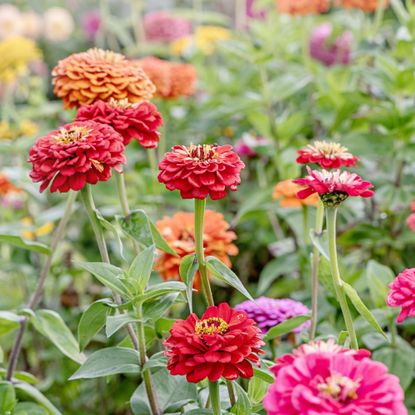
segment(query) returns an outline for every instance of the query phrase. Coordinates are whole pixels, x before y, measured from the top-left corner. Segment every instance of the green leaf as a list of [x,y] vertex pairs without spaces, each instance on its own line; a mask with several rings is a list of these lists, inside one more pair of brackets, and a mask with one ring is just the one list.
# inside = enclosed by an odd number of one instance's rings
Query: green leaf
[[386,338],[388,338],[384,332],[374,316],[366,306],[360,298],[358,294],[354,288],[350,285],[344,282],[343,286],[346,294],[353,304],[356,309],[359,313],[372,327]]
[[139,253],[134,260],[131,265],[128,271],[128,278],[133,280],[137,288],[137,292],[142,293],[147,285],[151,275],[155,254],[155,246],[151,245]]
[[146,301],[143,305],[143,315],[145,316],[145,320],[148,321],[152,320],[153,321],[157,320],[165,314],[175,302],[179,294],[180,293],[168,293],[161,297],[155,298],[156,299]]
[[265,395],[269,386],[269,383],[264,381],[258,377],[252,377],[249,382],[248,389],[248,395],[251,402],[255,405],[259,404],[262,402]]
[[20,391],[26,395],[46,409],[49,415],[62,415],[60,411],[37,389],[31,385],[26,383],[17,383],[14,384],[16,391]]
[[273,339],[277,337],[280,337],[289,333],[296,328],[307,321],[311,319],[311,316],[307,315],[300,315],[291,318],[275,326],[268,331],[264,337],[264,341],[268,341]]
[[346,341],[349,336],[349,335],[348,331],[342,330],[339,334],[338,338],[338,342],[336,342],[340,345],[344,345]]
[[119,252],[122,258],[124,258],[123,254],[123,250],[124,250],[122,241],[120,236],[120,232],[117,226],[113,224],[104,218],[102,214],[96,209],[95,208],[94,212],[97,219],[100,223],[103,229],[105,229],[113,234],[119,250]]
[[78,326],[78,339],[80,350],[84,350],[92,338],[104,327],[108,314],[112,314],[113,309],[106,304],[111,300],[106,299],[102,299],[95,302],[90,305],[83,313]]
[[227,283],[229,285],[236,289],[240,292],[246,297],[251,300],[253,300],[253,298],[246,289],[235,273],[232,271],[223,263],[215,257],[210,256],[206,258],[206,265],[211,274],[216,278]]
[[185,291],[186,287],[184,283],[177,281],[168,281],[148,287],[144,294],[136,297],[134,301],[143,303],[160,297],[166,294],[177,292]]
[[129,298],[130,296],[127,288],[124,284],[120,278],[123,274],[123,270],[110,264],[97,262],[78,262],[77,265],[87,271],[94,275],[103,285],[120,294],[125,297]]
[[198,269],[198,265],[197,258],[195,254],[185,255],[181,261],[179,269],[179,273],[182,280],[186,286],[186,295],[188,303],[190,313],[194,312],[193,311],[192,300],[194,278]]
[[78,363],[81,363],[85,361],[85,356],[80,352],[77,340],[75,338],[59,314],[51,310],[37,310],[35,313],[35,317],[31,320],[37,331],[46,337],[64,354],[71,359]]
[[14,408],[16,404],[16,397],[14,388],[11,382],[4,381],[0,381],[0,414],[4,414],[6,415],[11,414],[11,412]]
[[123,373],[140,373],[139,358],[139,353],[133,349],[118,347],[112,347],[99,350],[90,355],[85,362],[70,378],[70,380],[83,379],[89,379],[103,377]]
[[270,384],[273,384],[275,381],[275,379],[273,375],[269,370],[262,367],[260,368],[256,366],[253,366],[254,376]]
[[37,252],[42,254],[49,255],[50,253],[50,248],[46,245],[38,242],[32,241],[24,240],[21,236],[15,235],[0,234],[0,243],[3,242],[27,250]]
[[316,234],[313,228],[310,231],[310,238],[314,246],[318,249],[320,253],[325,259],[329,261],[330,260],[329,253],[328,244],[327,231],[324,231],[320,234]]
[[150,230],[153,240],[157,248],[161,250],[162,251],[175,256],[179,256],[178,255],[174,249],[170,247],[170,246],[167,242],[162,236],[159,232],[156,226],[149,220]]
[[236,391],[237,399],[237,401],[233,407],[231,408],[230,412],[237,415],[251,415],[252,413],[252,406],[249,398],[247,394],[243,388],[236,382],[232,382],[233,385]]
[[144,366],[145,369],[160,368],[166,368],[167,366],[167,357],[165,356],[163,351],[155,354],[150,357],[147,361]]
[[48,413],[45,409],[38,405],[30,402],[22,402],[17,404],[13,412],[13,415],[48,415]]
[[394,273],[390,268],[383,265],[374,260],[370,260],[367,265],[366,270],[366,277],[367,283],[371,297],[374,307],[384,307],[386,304],[386,300],[388,293],[388,284],[393,281],[394,277]]
[[138,320],[126,313],[122,313],[124,314],[119,314],[112,316],[108,316],[106,322],[106,335],[108,338],[110,337],[123,327],[128,324],[133,322],[137,322]]
[[0,335],[2,335],[19,328],[22,317],[14,313],[7,311],[0,311]]

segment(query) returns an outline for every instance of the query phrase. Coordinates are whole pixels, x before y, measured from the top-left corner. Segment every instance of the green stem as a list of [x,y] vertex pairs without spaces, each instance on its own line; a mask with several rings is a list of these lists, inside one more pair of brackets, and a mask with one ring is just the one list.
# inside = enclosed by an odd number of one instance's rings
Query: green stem
[[153,194],[154,194],[158,193],[157,184],[158,183],[157,179],[158,171],[158,167],[157,154],[155,149],[148,149],[147,152],[151,171],[152,175],[152,182]]
[[[312,300],[312,314],[310,330],[310,339],[313,340],[315,339],[317,325],[318,319],[318,293],[319,283],[318,279],[320,258],[320,252],[316,246],[314,246],[313,251],[312,263],[311,276]],[[316,215],[315,231],[316,236],[320,236],[322,232],[324,219],[324,206],[322,202],[319,197],[319,200]]]
[[209,394],[213,412],[214,415],[221,415],[220,395],[219,394],[219,383],[217,382],[210,382],[209,380]]
[[236,402],[236,398],[235,395],[232,381],[228,380],[227,379],[226,383],[230,400],[231,406],[232,407],[234,406]]
[[393,348],[397,348],[397,338],[398,332],[397,334],[397,329],[396,325],[394,321],[392,321],[389,326],[389,330],[391,335],[391,347]]
[[308,220],[308,206],[304,205],[302,206],[303,220],[303,225],[304,241],[305,245],[309,245],[310,243],[309,229]]
[[274,339],[268,341],[268,342],[270,348],[272,361],[273,360],[274,362],[277,356],[276,353],[275,343]]
[[118,174],[117,172],[116,176],[116,180],[117,184],[120,203],[122,212],[124,216],[128,216],[130,212],[129,206],[126,189],[125,182],[124,174]]
[[330,265],[333,283],[337,298],[340,305],[350,339],[352,349],[358,349],[358,344],[356,334],[353,325],[353,320],[346,297],[343,286],[343,282],[340,275],[337,256],[336,233],[336,225],[337,207],[326,207],[327,219],[327,225],[329,249]]
[[206,298],[207,302],[209,306],[214,305],[214,302],[210,285],[209,278],[208,280],[204,251],[203,237],[204,231],[204,216],[206,203],[205,199],[200,200],[195,198],[195,249],[198,262],[198,268],[201,280],[201,284],[202,290]]

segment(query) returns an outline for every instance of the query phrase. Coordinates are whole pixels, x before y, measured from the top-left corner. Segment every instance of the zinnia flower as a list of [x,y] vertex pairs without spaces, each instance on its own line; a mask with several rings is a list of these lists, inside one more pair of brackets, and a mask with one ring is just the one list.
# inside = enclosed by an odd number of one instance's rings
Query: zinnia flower
[[285,13],[294,15],[298,15],[319,14],[325,12],[329,10],[329,0],[276,0],[277,11],[280,13]]
[[415,232],[415,213],[411,213],[406,220],[406,223],[408,227],[411,231]]
[[388,7],[390,2],[389,0],[340,0],[340,3],[342,7],[346,8],[350,8],[359,9],[366,12],[371,12],[376,11],[383,3],[384,7]]
[[51,182],[50,192],[67,192],[71,189],[76,191],[82,189],[87,183],[95,184],[99,181],[107,181],[111,176],[111,168],[121,170],[119,166],[125,162],[123,137],[109,126],[91,121],[69,123],[58,130],[51,132],[36,141],[29,154],[29,161],[32,165],[30,176],[34,182],[41,182],[40,192],[44,191]]
[[259,327],[243,312],[232,309],[225,302],[217,306],[210,306],[200,319],[193,313],[185,320],[177,320],[170,331],[170,337],[163,343],[167,348],[165,355],[169,358],[167,367],[171,375],[185,375],[188,382],[197,383],[207,378],[214,383],[221,377],[232,381],[239,377],[248,378],[253,376],[252,364],[259,364],[258,354],[264,353],[259,348],[265,343],[261,340]]
[[280,182],[274,187],[273,194],[273,199],[280,201],[280,206],[283,208],[299,208],[303,206],[318,206],[318,196],[315,194],[305,198],[306,199],[302,199],[298,197],[298,192],[305,188],[297,184],[292,180],[285,180]]
[[307,187],[303,190],[299,191],[297,194],[299,198],[304,199],[315,193],[319,194],[324,204],[328,206],[337,206],[349,196],[358,196],[366,198],[373,196],[374,192],[370,189],[374,186],[370,182],[362,180],[360,176],[350,172],[337,170],[329,171],[323,169],[322,171],[312,170],[307,166],[309,175],[304,178],[293,180],[296,183]]
[[63,100],[65,108],[78,107],[82,105],[87,105],[99,100],[108,101],[112,98],[116,100],[128,99],[131,104],[151,99],[155,91],[155,87],[140,67],[120,54],[95,48],[85,52],[73,54],[59,62],[52,72],[54,89],[55,94]]
[[[187,255],[195,253],[194,213],[182,212],[178,212],[172,217],[165,217],[161,220],[157,222],[156,226],[163,237],[176,252],[177,256],[162,252],[158,258],[156,264],[156,270],[159,271],[164,280],[179,280],[179,267],[183,257]],[[229,230],[230,226],[225,220],[223,215],[219,213],[206,209],[204,219],[203,243],[205,256],[214,256],[224,263],[229,267],[232,265],[229,256],[235,256],[238,252],[238,248],[232,243],[236,238],[236,234]],[[197,273],[195,280],[195,287],[199,288],[199,277]]]
[[50,41],[55,42],[61,42],[67,40],[72,33],[75,27],[74,22],[72,16],[69,11],[64,8],[58,7],[53,7],[44,12],[44,34],[46,38]]
[[[237,305],[235,309],[246,313],[248,317],[254,320],[263,333],[267,333],[269,329],[295,316],[310,314],[310,310],[303,304],[297,301],[290,299],[275,299],[264,297],[260,297],[254,301],[248,300]],[[310,326],[310,322],[308,321],[293,330],[294,333],[299,333]]]
[[257,10],[255,3],[257,1],[253,0],[247,0],[246,3],[246,14],[248,18],[255,19],[262,19],[266,18],[267,14],[267,10],[263,9]]
[[305,351],[293,356],[290,361],[284,356],[282,365],[278,363],[272,370],[276,376],[275,383],[270,387],[263,403],[269,415],[326,415],[330,414],[355,415],[407,415],[407,411],[403,403],[404,395],[397,377],[388,373],[387,367],[383,363],[372,361],[368,356],[368,352],[361,353],[357,351],[349,353],[345,349],[338,351],[328,350]]
[[353,38],[351,32],[345,32],[338,36],[334,41],[330,42],[330,37],[332,33],[332,25],[328,22],[317,27],[311,34],[309,44],[309,49],[311,57],[327,66],[338,64],[349,65],[351,58],[351,49]]
[[166,153],[164,159],[160,162],[159,167],[160,172],[158,176],[159,182],[165,184],[169,191],[180,190],[181,197],[184,199],[204,199],[210,196],[214,201],[226,197],[228,188],[232,191],[236,191],[241,181],[240,176],[240,172],[245,166],[238,156],[232,149],[230,145],[221,146],[204,144],[205,145],[195,145],[191,144],[190,146],[174,146],[171,152]]
[[191,33],[192,27],[191,21],[184,18],[174,16],[167,12],[163,11],[154,11],[156,12],[147,13],[144,17],[144,23],[143,21],[145,35],[146,39],[153,42],[171,42],[188,35]]
[[82,16],[81,25],[82,29],[87,40],[94,41],[101,27],[102,22],[100,14],[98,10],[91,10],[87,12]]
[[249,158],[253,158],[259,155],[257,150],[265,150],[270,144],[270,140],[264,137],[259,137],[248,133],[244,133],[240,139],[235,142],[234,149],[237,153],[237,154],[241,156],[245,156]]
[[98,101],[93,104],[80,107],[78,111],[76,119],[80,121],[92,120],[100,123],[109,125],[116,131],[121,134],[124,139],[124,145],[128,145],[133,138],[137,140],[144,148],[153,148],[157,147],[160,135],[157,130],[163,122],[162,118],[155,105],[147,101],[136,104],[130,104],[127,100],[117,101],[112,99],[107,103],[102,101]]
[[35,39],[41,34],[43,27],[43,22],[41,16],[34,12],[26,12],[21,15],[22,21],[22,31],[25,36]]
[[305,164],[312,163],[318,164],[325,169],[336,169],[342,166],[351,167],[357,164],[358,158],[348,152],[348,149],[338,143],[321,141],[316,141],[312,144],[309,144],[303,149],[296,151],[300,156],[296,159],[297,163]]
[[[10,4],[2,4],[0,7],[0,39],[4,39],[8,37],[18,36],[21,35],[23,30],[22,25],[22,17],[20,11],[14,5]],[[4,57],[2,54],[2,60]]]
[[21,209],[23,206],[23,201],[24,195],[22,189],[18,188],[12,183],[10,181],[6,175],[0,172],[0,205],[6,208]]
[[411,268],[405,270],[397,276],[393,282],[389,286],[389,293],[387,299],[387,305],[391,307],[401,307],[401,310],[396,321],[399,323],[403,322],[408,316],[415,317],[415,268]]

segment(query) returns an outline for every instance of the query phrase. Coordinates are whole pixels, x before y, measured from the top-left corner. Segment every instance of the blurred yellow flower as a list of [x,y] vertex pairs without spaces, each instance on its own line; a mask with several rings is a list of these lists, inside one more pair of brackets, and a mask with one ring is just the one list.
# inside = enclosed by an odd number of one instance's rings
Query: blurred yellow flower
[[170,50],[172,54],[177,55],[183,55],[187,49],[189,49],[192,45],[193,41],[191,36],[187,36],[179,39],[175,41],[170,44]]
[[3,122],[0,122],[0,140],[4,140],[2,139],[8,140],[13,139],[15,136],[13,131],[9,123],[5,121],[1,121]]
[[54,230],[54,225],[52,222],[48,222],[41,226],[33,230],[33,222],[32,218],[28,217],[24,217],[21,221],[23,228],[21,234],[25,239],[32,240],[49,234]]
[[20,123],[19,128],[19,136],[32,137],[36,135],[39,131],[39,129],[38,125],[30,120],[24,120]]

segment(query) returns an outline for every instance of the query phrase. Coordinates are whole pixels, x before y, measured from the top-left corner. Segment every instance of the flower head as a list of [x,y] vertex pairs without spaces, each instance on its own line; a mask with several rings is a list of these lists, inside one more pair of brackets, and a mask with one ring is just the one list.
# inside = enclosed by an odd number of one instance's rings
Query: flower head
[[[165,217],[161,220],[157,222],[156,226],[163,237],[176,252],[177,256],[162,252],[158,258],[156,264],[156,270],[158,270],[164,280],[178,280],[180,264],[184,256],[195,253],[194,213],[186,212],[178,212],[172,217]],[[225,220],[223,215],[219,213],[206,209],[204,219],[203,243],[205,256],[214,256],[231,268],[231,262],[229,256],[237,255],[239,249],[232,243],[236,238],[236,234],[229,230],[230,226]],[[199,276],[196,274],[194,287],[198,288],[199,284]]]
[[[273,327],[295,316],[309,314],[310,310],[303,304],[297,301],[289,299],[275,299],[264,297],[260,297],[254,301],[248,300],[239,304],[234,308],[237,310],[244,311],[249,317],[255,321],[264,334]],[[310,322],[307,321],[292,331],[296,333],[299,333],[310,326]]]
[[[4,39],[8,37],[12,37],[21,35],[23,31],[22,22],[22,17],[20,12],[18,8],[11,4],[2,4],[0,7],[0,39]],[[4,55],[1,56],[4,58]]]
[[337,206],[349,196],[358,196],[366,198],[373,196],[374,192],[370,190],[373,186],[372,183],[362,180],[360,176],[350,172],[337,170],[329,171],[323,169],[322,171],[312,170],[307,166],[309,175],[304,178],[294,180],[293,182],[307,187],[297,193],[298,197],[302,199],[306,198],[312,194],[318,193],[326,206]]
[[298,15],[319,14],[328,11],[330,6],[329,0],[276,0],[276,5],[278,13],[285,13],[289,14]]
[[55,94],[63,100],[65,108],[78,107],[82,105],[87,105],[99,100],[108,101],[112,98],[116,100],[128,99],[131,104],[151,99],[155,91],[155,87],[140,67],[135,63],[126,59],[123,55],[109,51],[94,48],[85,52],[73,54],[59,62],[52,72],[54,89]]
[[22,29],[23,35],[31,38],[36,39],[41,34],[43,27],[43,22],[41,16],[38,14],[32,11],[21,14],[22,22]]
[[350,167],[355,165],[359,159],[347,151],[349,150],[338,143],[321,141],[316,141],[312,144],[309,144],[303,149],[296,151],[300,156],[296,159],[297,163],[303,164],[314,163],[318,164],[325,169],[336,169],[342,166]]
[[267,10],[263,9],[257,10],[257,8],[255,4],[257,0],[247,0],[246,3],[246,15],[248,18],[255,19],[262,19],[266,18],[267,14]]
[[160,135],[157,130],[163,122],[162,118],[155,105],[147,101],[136,104],[130,104],[127,100],[117,101],[112,99],[108,102],[98,101],[90,105],[79,107],[76,119],[80,121],[92,120],[100,123],[109,125],[124,138],[124,145],[128,145],[132,139],[136,139],[144,148],[153,148],[157,147]]
[[390,2],[389,0],[340,0],[340,5],[345,8],[350,8],[359,9],[366,12],[372,12],[377,10],[383,4],[384,7],[388,7]]
[[101,15],[98,10],[91,10],[87,12],[82,16],[81,25],[82,29],[87,40],[94,41],[101,27],[102,23]]
[[8,178],[4,173],[0,173],[0,205],[5,208],[22,209],[23,205],[24,194],[22,190],[14,185]]
[[235,142],[234,148],[237,153],[241,156],[245,156],[249,158],[253,158],[259,156],[258,152],[267,148],[270,144],[270,140],[264,137],[259,137],[248,133],[244,133],[240,139]]
[[185,375],[188,382],[197,383],[207,378],[211,381],[216,381],[221,377],[232,381],[239,377],[248,378],[253,376],[252,364],[259,364],[258,354],[262,353],[260,347],[264,344],[260,336],[260,331],[253,321],[247,317],[245,313],[230,308],[228,304],[223,303],[218,306],[210,306],[200,319],[193,313],[185,320],[177,320],[170,331],[170,336],[163,344],[168,348],[165,353],[168,357],[168,369],[171,375]]
[[50,41],[55,42],[61,42],[67,40],[72,33],[74,29],[75,25],[72,16],[69,11],[64,8],[58,7],[53,7],[44,12],[44,34],[46,38]]
[[191,21],[180,17],[174,16],[165,11],[154,11],[156,12],[147,13],[144,17],[144,30],[146,39],[153,42],[171,42],[188,35],[191,33],[192,27]]
[[351,58],[351,49],[353,38],[351,32],[345,32],[340,35],[332,42],[329,41],[332,34],[333,29],[331,24],[326,23],[316,27],[310,37],[309,46],[310,56],[327,66],[331,66],[336,64],[349,65]]
[[123,137],[109,126],[91,121],[69,123],[58,130],[51,132],[36,141],[29,154],[29,161],[32,165],[30,176],[34,182],[41,182],[40,192],[43,192],[51,182],[50,192],[67,192],[72,189],[76,191],[82,189],[87,183],[95,184],[99,181],[107,181],[111,176],[111,168],[119,169],[121,164],[125,163]]
[[415,232],[415,213],[411,213],[406,220],[406,223],[408,227],[411,231]]
[[305,349],[293,355],[288,360],[285,355],[277,361],[277,365],[272,370],[276,377],[275,382],[269,389],[264,401],[264,405],[268,415],[322,415],[331,414],[354,415],[360,414],[407,415],[407,411],[403,403],[404,395],[397,377],[388,373],[387,368],[384,364],[370,360],[368,351],[349,351],[344,348],[336,349],[332,347],[328,348],[320,346],[309,349]]
[[391,307],[401,307],[401,310],[396,321],[399,323],[403,322],[408,316],[415,317],[415,268],[411,268],[405,270],[397,276],[393,282],[389,286],[389,293],[387,299],[387,305]]
[[158,176],[159,182],[165,184],[169,191],[180,190],[181,197],[184,199],[204,199],[210,196],[214,201],[226,197],[228,188],[232,191],[236,191],[241,181],[240,176],[240,172],[245,166],[238,156],[232,149],[230,145],[221,146],[204,144],[202,145],[195,145],[191,144],[190,146],[174,146],[171,152],[166,153],[164,159],[160,162],[159,167],[160,172]]
[[299,198],[297,194],[305,187],[297,184],[292,180],[285,180],[280,182],[274,187],[273,194],[273,199],[280,201],[280,206],[283,208],[298,208],[302,206],[317,206],[318,202],[318,197],[315,193],[303,199]]

